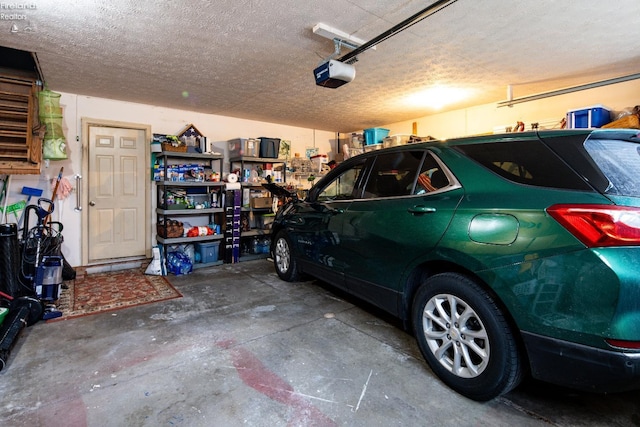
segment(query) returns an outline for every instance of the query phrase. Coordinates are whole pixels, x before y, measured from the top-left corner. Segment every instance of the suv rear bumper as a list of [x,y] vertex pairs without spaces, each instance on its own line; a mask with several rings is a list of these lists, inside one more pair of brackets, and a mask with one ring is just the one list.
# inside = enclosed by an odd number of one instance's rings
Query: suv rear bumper
[[559,385],[582,390],[602,393],[617,392],[640,389],[640,353],[627,353],[596,348],[521,331],[524,343],[527,350],[530,364],[531,373],[534,378]]

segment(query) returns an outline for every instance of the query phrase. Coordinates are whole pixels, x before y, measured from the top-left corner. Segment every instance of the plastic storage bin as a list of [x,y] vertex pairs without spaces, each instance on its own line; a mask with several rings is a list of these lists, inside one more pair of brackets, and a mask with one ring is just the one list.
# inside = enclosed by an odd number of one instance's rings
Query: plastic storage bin
[[264,158],[277,158],[279,154],[279,148],[281,139],[277,138],[270,138],[260,137],[260,142],[259,157]]
[[364,150],[364,152],[368,152],[384,148],[383,143],[380,143],[376,144],[369,144],[365,145]]
[[250,157],[259,157],[259,152],[260,140],[253,138],[237,138],[228,141],[229,157],[232,158],[245,156]]
[[594,128],[603,126],[611,121],[611,114],[609,109],[601,105],[597,105],[593,106],[567,111],[567,126],[569,129],[582,128]]
[[411,135],[396,134],[397,135],[394,135],[388,136],[383,139],[383,148],[387,148],[389,147],[403,145],[408,143],[411,137]]
[[209,263],[218,261],[219,250],[219,246],[220,242],[218,240],[217,242],[195,243],[195,248],[200,257],[197,257],[196,256],[196,260],[199,258],[199,262],[204,263]]
[[379,128],[370,128],[364,130],[365,145],[382,144],[384,138],[388,136],[389,132],[389,129]]

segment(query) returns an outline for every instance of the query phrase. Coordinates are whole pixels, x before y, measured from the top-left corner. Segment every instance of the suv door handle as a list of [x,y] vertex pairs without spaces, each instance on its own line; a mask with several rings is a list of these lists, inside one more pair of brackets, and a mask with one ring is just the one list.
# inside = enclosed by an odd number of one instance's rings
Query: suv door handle
[[416,205],[408,209],[408,212],[414,214],[419,214],[432,213],[436,211],[436,209],[432,207],[429,207],[420,205]]
[[296,218],[289,218],[284,220],[284,224],[288,225],[297,226],[304,225],[305,221],[303,218],[299,217],[294,217]]

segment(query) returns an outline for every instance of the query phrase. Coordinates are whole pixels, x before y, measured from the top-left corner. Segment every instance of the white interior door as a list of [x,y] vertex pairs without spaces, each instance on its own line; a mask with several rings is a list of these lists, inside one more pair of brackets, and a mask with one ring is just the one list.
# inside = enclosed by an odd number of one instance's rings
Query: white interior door
[[130,129],[115,127],[89,126],[88,161],[88,180],[87,184],[88,198],[88,254],[89,262],[107,261],[107,259],[146,256],[146,196],[145,192],[146,172],[146,150],[145,131],[141,129]]

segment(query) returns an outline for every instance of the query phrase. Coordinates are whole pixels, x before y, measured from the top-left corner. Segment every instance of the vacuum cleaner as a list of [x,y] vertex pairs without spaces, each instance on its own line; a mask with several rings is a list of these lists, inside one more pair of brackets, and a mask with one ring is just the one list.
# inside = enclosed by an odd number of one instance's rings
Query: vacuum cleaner
[[[64,277],[64,270],[67,266],[61,251],[62,239],[62,223],[49,221],[49,216],[54,210],[53,202],[49,199],[39,198],[37,205],[30,205],[25,208],[21,251],[18,239],[17,224],[0,224],[0,371],[5,367],[11,350],[23,329],[39,321],[59,317],[63,314],[55,307],[54,302],[59,299]],[[38,223],[29,229],[30,218],[34,213]],[[75,271],[69,265],[72,275],[68,279],[75,278]]]
[[[59,299],[63,280],[63,258],[61,254],[62,234],[62,225],[58,222],[45,221],[54,209],[53,203],[50,199],[40,198],[37,205],[31,205],[26,208],[26,218],[23,236],[23,263],[22,273],[25,280],[30,284],[35,297],[46,303],[43,320],[59,317],[63,314],[52,303]],[[27,231],[31,212],[37,215],[37,225]]]
[[5,367],[11,351],[23,329],[34,324],[42,318],[44,309],[42,302],[36,298],[25,296],[14,298],[0,290],[0,297],[3,299],[2,304],[8,304],[7,313],[0,325],[0,371]]
[[0,320],[0,371],[5,366],[11,350],[24,327],[32,325],[42,318],[44,311],[44,305],[39,299],[28,295],[20,295],[20,287],[19,278],[20,262],[17,224],[0,224],[0,272],[0,312],[3,316]]

